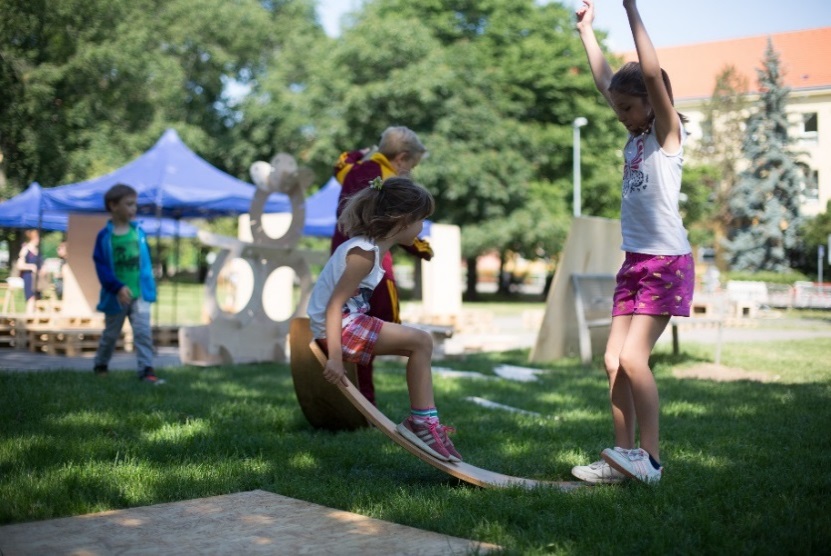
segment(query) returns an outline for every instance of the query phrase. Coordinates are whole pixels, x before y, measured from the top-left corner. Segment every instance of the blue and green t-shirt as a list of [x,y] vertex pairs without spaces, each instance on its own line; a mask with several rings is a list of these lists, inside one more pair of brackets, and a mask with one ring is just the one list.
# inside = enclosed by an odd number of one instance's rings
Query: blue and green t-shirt
[[135,228],[130,227],[129,232],[121,235],[113,234],[111,236],[114,270],[117,279],[130,288],[134,298],[141,298],[140,277],[140,254],[138,234]]

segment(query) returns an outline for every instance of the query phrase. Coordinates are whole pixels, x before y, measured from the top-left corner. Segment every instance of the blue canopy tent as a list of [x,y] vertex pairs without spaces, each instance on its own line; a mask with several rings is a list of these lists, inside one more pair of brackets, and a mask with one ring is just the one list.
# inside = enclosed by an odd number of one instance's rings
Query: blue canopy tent
[[[249,211],[256,187],[219,170],[198,156],[182,142],[175,130],[169,128],[152,148],[128,164],[108,174],[90,180],[50,188],[43,191],[43,210],[48,211],[81,212],[101,212],[104,193],[116,183],[125,183],[137,190],[139,213],[178,218],[206,217],[241,214]],[[286,212],[291,210],[289,199],[284,195],[276,193],[270,196],[264,212]]]
[[306,199],[306,212],[304,230],[305,235],[324,237],[331,237],[334,233],[337,219],[336,215],[337,205],[341,189],[340,183],[333,177],[318,191]]
[[[50,231],[67,231],[69,216],[66,212],[45,211],[41,210],[42,189],[37,182],[33,182],[24,192],[0,204],[0,227],[21,228],[37,228]],[[196,236],[198,229],[189,223],[177,221],[169,218],[141,217],[137,218],[142,228],[148,235],[166,237],[178,237],[191,238]]]
[[[175,130],[169,128],[150,149],[128,164],[103,176],[84,181],[43,190],[41,207],[44,212],[102,212],[104,193],[117,183],[126,183],[137,191],[138,213],[178,219],[184,218],[226,216],[249,212],[256,190],[255,186],[238,179],[216,168],[198,156],[183,143]],[[286,195],[273,193],[264,207],[266,213],[291,211],[291,203]],[[176,288],[174,288],[174,306],[176,302]]]
[[38,228],[51,231],[66,231],[68,216],[64,213],[50,213],[44,214],[40,212],[41,194],[42,189],[37,182],[33,182],[25,191],[12,198],[0,203],[0,227],[19,228]]

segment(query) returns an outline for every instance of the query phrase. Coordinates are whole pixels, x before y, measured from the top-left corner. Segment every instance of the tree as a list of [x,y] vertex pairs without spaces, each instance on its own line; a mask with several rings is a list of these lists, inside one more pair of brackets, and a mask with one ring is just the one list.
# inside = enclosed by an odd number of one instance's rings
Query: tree
[[[748,90],[747,80],[732,66],[726,66],[717,77],[713,94],[704,109],[704,120],[702,126],[702,136],[692,156],[699,161],[706,161],[704,167],[699,169],[709,185],[711,196],[711,207],[696,227],[696,222],[688,222],[691,228],[706,228],[707,233],[712,234],[711,242],[714,246],[716,265],[722,270],[726,270],[726,263],[723,246],[732,217],[729,207],[729,199],[738,177],[736,164],[742,157],[742,147],[747,117],[748,104],[746,97]],[[684,177],[686,183],[688,170]]]
[[[799,264],[795,265],[797,269],[804,273],[818,275],[818,265],[817,254],[820,246],[824,246],[826,250],[826,258],[820,263],[825,265],[828,257],[829,239],[831,236],[831,201],[829,201],[824,212],[805,220],[800,230],[800,235],[802,251],[802,256]],[[825,277],[829,276],[826,272]]]
[[789,150],[788,123],[785,109],[789,89],[782,84],[778,54],[769,40],[761,70],[757,70],[760,95],[755,111],[748,120],[742,151],[749,165],[740,175],[730,194],[729,205],[732,217],[729,239],[724,242],[731,267],[736,270],[758,271],[762,270],[781,271],[789,269],[789,256],[798,243],[798,231],[802,222],[799,208],[805,177],[797,161],[797,155]]
[[256,113],[281,125],[280,148],[290,147],[304,163],[326,176],[340,151],[373,145],[386,125],[406,125],[418,132],[431,153],[415,174],[437,197],[436,220],[464,226],[463,251],[470,260],[489,248],[510,249],[530,258],[542,252],[551,257],[560,250],[570,218],[572,147],[571,121],[578,115],[589,117],[591,125],[584,129],[584,206],[595,215],[617,215],[620,199],[618,146],[624,142],[624,133],[594,87],[579,40],[573,30],[573,13],[555,2],[542,6],[533,0],[490,0],[407,2],[399,0],[378,0],[364,3],[338,39],[322,42],[323,46],[307,45],[306,64],[275,58],[265,79],[257,82],[245,104],[239,130],[255,132],[259,138],[272,136],[250,118]]
[[222,168],[221,145],[228,132],[229,99],[225,93],[229,81],[245,82],[262,69],[264,56],[279,42],[271,32],[266,4],[277,10],[283,2],[199,0],[0,0],[0,10],[4,14],[0,28],[0,90],[3,94],[0,122],[0,165],[14,193],[36,180],[47,186],[93,177],[125,164],[151,146],[168,127],[174,127],[192,148]]

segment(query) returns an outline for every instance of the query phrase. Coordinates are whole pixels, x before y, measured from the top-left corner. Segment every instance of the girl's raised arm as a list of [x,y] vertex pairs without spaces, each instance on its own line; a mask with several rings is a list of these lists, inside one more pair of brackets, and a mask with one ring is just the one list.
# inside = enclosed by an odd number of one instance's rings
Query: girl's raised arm
[[577,29],[585,49],[596,87],[607,100],[611,106],[608,89],[613,73],[603,53],[593,30],[594,12],[594,0],[583,0],[583,5],[576,11],[577,23]]
[[636,0],[624,0],[623,5],[627,13],[635,44],[650,103],[655,115],[655,132],[659,143],[666,151],[675,152],[681,147],[681,124],[680,119],[672,103],[669,92],[665,86],[657,53],[643,23],[637,7]]

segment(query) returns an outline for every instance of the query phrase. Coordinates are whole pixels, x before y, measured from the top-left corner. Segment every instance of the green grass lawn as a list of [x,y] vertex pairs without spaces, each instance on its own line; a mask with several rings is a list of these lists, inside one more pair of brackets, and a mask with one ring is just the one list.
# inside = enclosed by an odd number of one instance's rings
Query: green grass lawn
[[[686,344],[680,357],[658,352],[653,361],[662,397],[662,456],[667,471],[657,488],[639,484],[589,487],[566,493],[548,489],[482,489],[461,483],[412,457],[375,430],[333,433],[311,429],[299,410],[288,365],[250,365],[215,368],[161,369],[169,384],[155,388],[138,383],[131,372],[115,372],[103,379],[81,372],[0,373],[0,524],[39,520],[259,489],[432,531],[499,544],[510,554],[819,554],[831,544],[831,370],[831,339],[748,345],[726,344],[723,353],[724,364],[780,376],[775,383],[676,380],[671,370],[709,360],[713,347]],[[569,480],[571,466],[591,462],[611,440],[605,376],[599,367],[586,370],[573,359],[550,364],[538,383],[435,378],[436,397],[443,421],[458,428],[454,441],[468,463],[503,473],[548,480]],[[394,420],[402,419],[408,407],[402,363],[383,361],[375,378],[381,409]],[[515,351],[442,362],[442,366],[491,374],[497,363],[527,364],[527,351]],[[473,395],[540,414],[536,416],[484,409],[463,399]]]

